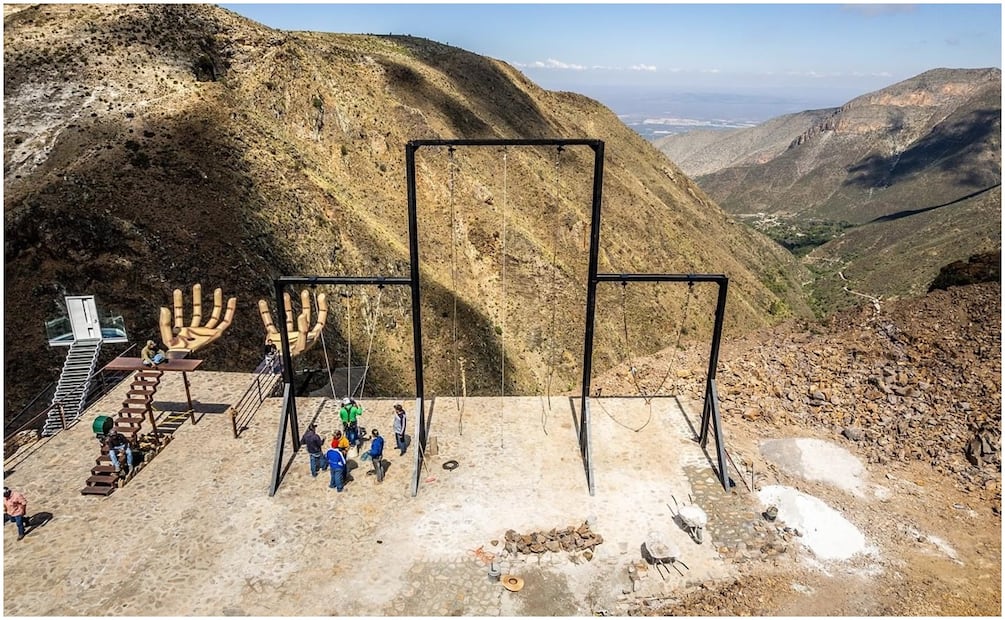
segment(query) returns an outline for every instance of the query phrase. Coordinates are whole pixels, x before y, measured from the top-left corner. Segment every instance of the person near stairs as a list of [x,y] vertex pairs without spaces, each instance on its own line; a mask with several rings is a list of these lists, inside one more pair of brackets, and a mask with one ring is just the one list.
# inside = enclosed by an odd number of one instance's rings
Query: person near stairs
[[27,511],[27,503],[23,494],[4,486],[4,507],[5,523],[9,519],[14,521],[17,527],[19,541],[23,539],[25,535],[25,522]]
[[143,365],[156,367],[159,364],[167,362],[167,357],[163,350],[156,348],[156,343],[152,340],[148,340],[141,351],[141,358]]
[[131,471],[133,467],[133,455],[131,447],[126,437],[117,431],[114,431],[107,436],[105,443],[107,449],[109,458],[116,472],[121,472],[121,465],[120,458],[124,453],[127,466]]

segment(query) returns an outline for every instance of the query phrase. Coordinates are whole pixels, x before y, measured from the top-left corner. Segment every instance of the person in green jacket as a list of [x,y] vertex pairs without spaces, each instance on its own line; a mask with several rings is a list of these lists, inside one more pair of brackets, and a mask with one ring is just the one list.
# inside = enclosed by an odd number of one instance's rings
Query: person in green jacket
[[342,422],[344,431],[350,445],[354,445],[358,448],[361,443],[358,431],[358,424],[357,419],[362,413],[362,409],[351,397],[346,397],[342,399],[339,415]]

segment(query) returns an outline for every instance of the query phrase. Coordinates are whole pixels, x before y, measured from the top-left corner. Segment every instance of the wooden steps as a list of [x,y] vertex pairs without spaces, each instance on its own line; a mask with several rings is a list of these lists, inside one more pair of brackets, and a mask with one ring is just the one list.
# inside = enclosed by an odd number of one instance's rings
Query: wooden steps
[[[154,369],[137,370],[113,425],[112,431],[123,434],[132,444],[134,451],[138,449],[138,437],[144,421],[151,413],[152,401],[164,372]],[[107,496],[126,481],[127,477],[121,473],[115,471],[107,454],[107,450],[102,445],[101,453],[95,460],[95,465],[91,470],[91,475],[85,482],[85,487],[81,490],[81,494]],[[127,463],[119,462],[123,469],[128,467]],[[136,469],[135,465],[130,472],[130,476]]]

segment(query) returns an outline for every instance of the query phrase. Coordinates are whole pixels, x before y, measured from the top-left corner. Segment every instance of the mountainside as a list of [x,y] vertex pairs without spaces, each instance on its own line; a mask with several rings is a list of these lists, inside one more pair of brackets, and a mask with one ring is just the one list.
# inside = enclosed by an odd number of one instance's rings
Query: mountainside
[[[576,94],[544,91],[504,63],[416,37],[279,32],[210,5],[6,5],[4,11],[5,383],[8,414],[57,376],[64,353],[47,348],[42,321],[60,316],[63,295],[96,294],[100,310],[123,315],[133,342],[156,336],[158,311],[180,287],[188,307],[194,282],[238,298],[237,316],[229,332],[199,355],[211,370],[253,369],[265,338],[256,300],[274,296],[271,279],[280,275],[408,275],[404,147],[409,140],[467,138],[597,138],[606,142],[600,270],[616,272],[723,272],[731,278],[726,331],[733,335],[808,311],[801,292],[802,268],[775,243],[728,218],[694,183],[599,103]],[[538,393],[569,389],[580,382],[588,225],[593,157],[590,149],[422,149],[416,154],[427,392],[454,393],[459,387],[455,354],[465,358],[467,392]],[[372,356],[367,390],[411,391],[411,333],[407,290],[390,286],[384,290],[320,287],[334,303],[323,342],[297,363],[299,367],[345,366],[350,347],[354,365]],[[667,346],[677,332],[706,339],[714,310],[714,291],[698,291],[683,329],[678,330],[687,287],[632,286],[631,304],[622,316],[620,287],[601,287],[595,369],[607,368],[623,355],[622,323],[657,319],[664,324],[630,345],[643,353]]]
[[1001,73],[999,69],[935,69],[881,90],[857,98],[838,108],[782,116],[754,128],[723,132],[715,136],[682,134],[661,139],[657,145],[726,210],[745,220],[800,255],[810,253],[805,263],[817,272],[817,300],[828,309],[838,302],[846,279],[872,296],[921,294],[942,265],[1000,247],[1001,213]]

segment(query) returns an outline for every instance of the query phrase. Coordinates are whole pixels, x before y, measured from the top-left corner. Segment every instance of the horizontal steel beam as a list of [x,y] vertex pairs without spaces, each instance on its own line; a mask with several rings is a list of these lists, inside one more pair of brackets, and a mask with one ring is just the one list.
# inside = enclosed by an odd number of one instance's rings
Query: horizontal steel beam
[[603,273],[598,273],[596,276],[596,282],[619,282],[623,283],[632,282],[714,282],[719,283],[728,281],[727,275],[719,274],[645,274],[633,273],[625,274]]
[[406,277],[360,276],[283,276],[274,280],[277,285],[320,285],[337,284],[360,285],[411,285],[411,279]]
[[406,147],[414,150],[424,146],[546,146],[588,146],[596,148],[602,145],[602,141],[597,139],[467,139],[453,140],[432,139],[428,140],[414,140],[407,143]]

